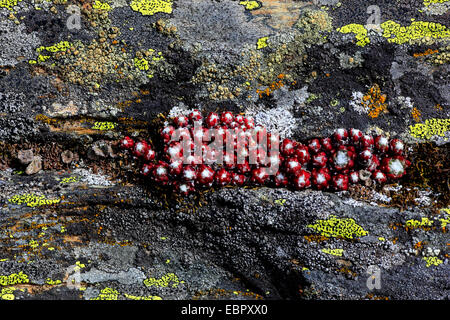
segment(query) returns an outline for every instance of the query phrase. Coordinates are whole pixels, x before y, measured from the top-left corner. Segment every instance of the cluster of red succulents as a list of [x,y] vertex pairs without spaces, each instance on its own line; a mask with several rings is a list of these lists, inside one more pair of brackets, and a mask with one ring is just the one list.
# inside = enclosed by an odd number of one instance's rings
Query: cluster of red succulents
[[[120,143],[121,148],[129,151],[133,156],[142,160],[141,174],[159,186],[169,186],[182,195],[186,195],[200,188],[215,186],[220,187],[231,185],[237,186],[250,185],[263,185],[277,187],[290,187],[299,190],[311,187],[321,190],[333,190],[338,191],[347,190],[350,184],[356,184],[369,177],[378,184],[384,183],[389,179],[397,179],[402,177],[410,163],[404,156],[405,145],[398,139],[390,140],[383,136],[364,135],[359,129],[337,129],[331,137],[312,139],[304,143],[288,139],[280,140],[275,134],[267,133],[264,127],[256,125],[252,118],[229,112],[217,113],[211,112],[205,117],[199,110],[194,110],[188,115],[180,115],[172,119],[172,124],[167,123],[160,133],[164,148],[159,152],[147,141],[135,141],[129,137],[123,138]],[[208,129],[216,129],[217,134],[223,139],[223,153],[219,155],[217,148],[211,148],[203,138],[209,134]],[[172,139],[176,130],[180,136],[189,138],[188,153],[185,152],[186,145]],[[263,146],[258,139],[254,140],[255,134],[266,134],[267,139]],[[194,152],[194,141],[200,141],[201,153]],[[226,142],[233,144],[234,152],[226,152]],[[220,155],[224,159],[220,165],[215,161]],[[249,156],[253,156],[256,161],[249,162]],[[238,158],[246,160],[238,162]],[[278,169],[274,173],[273,166]]]

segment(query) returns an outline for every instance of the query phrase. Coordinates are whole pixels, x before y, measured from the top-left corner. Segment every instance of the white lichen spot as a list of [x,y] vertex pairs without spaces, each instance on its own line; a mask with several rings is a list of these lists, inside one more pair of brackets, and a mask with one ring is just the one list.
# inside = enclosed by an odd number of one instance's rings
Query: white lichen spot
[[80,180],[79,181],[86,184],[94,186],[109,186],[113,185],[109,179],[110,178],[100,173],[96,174],[93,174],[90,170],[82,169],[77,169],[72,172],[76,175],[79,176]]
[[365,105],[364,106],[361,102],[364,96],[364,94],[363,93],[358,91],[359,92],[353,92],[352,95],[352,99],[349,103],[349,104],[353,109],[354,111],[359,113],[360,114],[367,114],[368,111]]
[[271,132],[276,134],[278,133],[281,138],[287,138],[291,137],[297,125],[294,117],[292,113],[289,108],[283,107],[278,107],[273,109],[260,111],[254,114],[254,118],[256,123],[266,128],[268,132]]

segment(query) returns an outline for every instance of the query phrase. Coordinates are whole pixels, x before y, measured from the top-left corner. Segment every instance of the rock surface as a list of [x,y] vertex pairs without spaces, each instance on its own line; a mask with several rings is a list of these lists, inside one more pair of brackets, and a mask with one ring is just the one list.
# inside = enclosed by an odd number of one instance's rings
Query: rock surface
[[[449,1],[379,1],[376,8],[360,1],[249,1],[169,0],[41,1],[0,1],[0,299],[292,299],[449,299],[448,225],[450,213],[449,190],[450,24],[448,17]],[[228,110],[253,116],[257,122],[299,141],[331,135],[335,128],[344,127],[404,139],[412,166],[410,172],[396,184],[356,186],[345,192],[296,191],[280,188],[230,188],[214,189],[184,197],[163,190],[142,178],[135,161],[123,154],[116,144],[123,135],[151,140],[168,117],[195,108],[203,111]],[[21,150],[33,150],[31,163],[17,154]]]
[[31,175],[35,174],[42,170],[42,158],[39,156],[34,156],[33,155],[32,160],[28,165],[25,170],[26,174]]
[[29,149],[27,150],[19,150],[17,158],[18,158],[21,164],[26,165],[27,165],[33,161],[33,156],[34,158],[33,151],[34,150]]

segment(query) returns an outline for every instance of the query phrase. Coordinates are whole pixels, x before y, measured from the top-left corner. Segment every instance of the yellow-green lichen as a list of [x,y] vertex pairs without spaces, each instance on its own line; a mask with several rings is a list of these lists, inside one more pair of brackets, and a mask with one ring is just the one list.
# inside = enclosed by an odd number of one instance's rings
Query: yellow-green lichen
[[80,261],[76,261],[76,265],[74,269],[76,271],[78,271],[86,267],[85,264],[81,263]]
[[73,176],[69,177],[66,177],[61,179],[60,184],[65,184],[74,183],[79,181],[79,177]]
[[118,300],[118,298],[120,294],[117,290],[107,287],[103,289],[102,289],[100,293],[97,297],[93,298],[90,299],[92,300]]
[[148,60],[144,58],[140,59],[138,58],[134,58],[134,64],[136,68],[142,71],[146,71],[149,70],[149,64]]
[[430,227],[433,225],[433,221],[427,218],[422,218],[421,221],[412,219],[407,221],[406,221],[405,225],[407,228],[414,229],[419,228]]
[[39,244],[36,240],[32,240],[28,243],[28,247],[29,245],[32,249],[36,249],[39,245]]
[[108,3],[104,2],[103,2],[96,0],[92,6],[95,9],[104,10],[108,11],[111,10],[111,6]]
[[338,99],[335,99],[331,100],[330,104],[332,107],[336,107],[339,103],[339,100]]
[[425,120],[425,123],[420,123],[413,125],[409,127],[411,135],[416,138],[429,139],[433,136],[439,136],[444,137],[446,132],[450,131],[450,119],[439,119],[433,118]]
[[19,3],[17,2],[23,1],[21,0],[0,0],[0,8],[6,8],[10,10],[13,10],[11,9]]
[[139,51],[136,53],[136,57],[134,59],[134,66],[139,70],[147,72],[147,76],[152,79],[156,64],[159,62],[165,59],[164,58],[162,52],[157,52],[153,49],[149,49],[145,51]]
[[448,2],[450,0],[424,0],[423,3],[426,6],[430,6],[431,4],[440,3]]
[[13,300],[15,299],[14,292],[16,290],[18,290],[14,287],[6,287],[8,288],[3,288],[0,293],[0,299],[5,300]]
[[158,296],[137,296],[125,293],[123,295],[118,291],[112,288],[106,287],[105,288],[101,290],[101,291],[97,297],[91,298],[91,300],[119,300],[119,297],[123,296],[128,299],[133,300],[162,300],[162,298]]
[[184,283],[184,281],[180,281],[178,277],[178,276],[173,273],[169,273],[159,278],[148,278],[143,281],[144,284],[148,287],[154,286],[157,287],[168,287],[177,288],[180,283]]
[[[446,26],[438,23],[423,21],[412,21],[409,26],[404,26],[392,20],[389,20],[384,22],[380,25],[383,31],[383,37],[387,38],[388,42],[399,44],[407,43],[411,41],[423,39],[442,39],[450,37],[450,30],[448,30]],[[357,45],[363,47],[370,42],[367,29],[361,24],[351,23],[336,30],[342,33],[353,33],[356,35]]]
[[440,259],[436,257],[423,257],[423,261],[424,259],[426,262],[426,266],[427,268],[431,266],[438,266],[444,262]]
[[344,251],[343,249],[335,249],[325,248],[321,250],[323,252],[331,255],[338,256],[342,256]]
[[447,225],[450,223],[450,219],[448,218],[443,218],[439,219],[441,223],[441,227],[442,229],[446,229]]
[[169,14],[172,13],[172,6],[173,2],[170,0],[132,0],[130,6],[133,10],[139,12],[143,15],[153,15],[156,13],[165,13]]
[[257,49],[261,49],[267,47],[268,45],[268,41],[269,37],[267,35],[266,37],[262,37],[258,39],[257,44]]
[[347,34],[348,33],[353,33],[356,35],[357,45],[363,47],[371,42],[367,34],[368,33],[366,29],[363,25],[359,24],[351,23],[353,24],[349,24],[337,29],[339,32]]
[[308,97],[305,102],[307,104],[308,104],[317,99],[321,96],[313,93],[310,93]]
[[61,42],[55,44],[51,46],[42,46],[37,48],[36,51],[39,55],[37,59],[38,60],[29,60],[29,64],[34,64],[44,62],[51,58],[51,56],[46,54],[41,54],[41,52],[45,51],[53,53],[66,51],[68,49],[73,45],[70,42],[66,41],[59,41]]
[[162,298],[158,296],[137,296],[131,295],[124,293],[125,297],[131,300],[162,300]]
[[95,122],[93,126],[90,128],[92,129],[105,131],[107,130],[111,130],[115,129],[116,125],[116,123],[110,122]]
[[60,41],[60,42],[51,46],[42,46],[36,49],[36,50],[38,53],[44,50],[48,51],[53,53],[58,52],[66,51],[72,45],[70,42],[66,41]]
[[328,237],[340,237],[348,239],[356,238],[368,235],[368,232],[356,223],[354,219],[348,218],[337,218],[336,216],[332,216],[326,220],[318,220],[313,224],[307,226],[323,236]]
[[15,273],[8,275],[0,275],[0,286],[7,286],[11,285],[29,283],[29,277],[21,271],[19,273]]
[[162,56],[162,52],[158,52],[157,55],[157,56],[152,57],[152,61],[159,61],[165,58]]
[[450,37],[450,32],[445,25],[442,25],[438,23],[422,21],[414,21],[408,26],[402,26],[398,23],[394,21],[390,20],[381,24],[381,28],[383,29],[383,37],[387,38],[389,42],[399,44],[407,43],[413,40],[421,39],[427,37],[435,39],[444,38]]
[[62,281],[60,280],[52,280],[51,278],[47,278],[45,282],[46,284],[51,285],[58,285],[62,283]]
[[240,1],[239,4],[244,6],[246,10],[255,10],[261,8],[262,6],[261,2],[257,1]]
[[24,204],[25,204],[30,207],[34,207],[46,205],[50,205],[59,203],[62,199],[48,199],[43,195],[27,194],[23,194],[21,195],[16,195],[9,199],[8,200],[10,203],[19,205]]
[[[441,223],[441,227],[442,229],[446,229],[447,225],[450,223],[450,219],[446,214],[444,218],[440,218],[439,220]],[[446,208],[441,210],[444,212],[445,212],[445,213],[450,215],[450,208]]]

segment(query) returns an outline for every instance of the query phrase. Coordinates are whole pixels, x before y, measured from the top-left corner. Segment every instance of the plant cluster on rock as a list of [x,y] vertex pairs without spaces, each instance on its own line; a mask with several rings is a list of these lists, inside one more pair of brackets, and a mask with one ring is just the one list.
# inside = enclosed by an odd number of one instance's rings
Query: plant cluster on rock
[[316,138],[301,142],[285,138],[281,140],[278,134],[267,132],[266,128],[256,124],[253,118],[227,111],[220,114],[212,112],[205,116],[197,109],[188,114],[181,114],[171,119],[171,123],[166,123],[159,134],[165,149],[158,151],[149,142],[142,140],[135,141],[127,136],[121,140],[120,147],[142,162],[141,174],[157,185],[171,187],[178,193],[186,195],[200,188],[249,185],[258,186],[287,187],[300,190],[311,187],[320,190],[346,191],[350,184],[356,184],[364,180],[371,179],[378,184],[401,178],[411,164],[405,157],[405,146],[402,140],[365,134],[357,129],[337,128],[331,137]]

